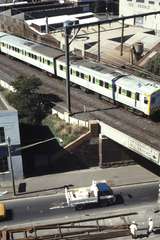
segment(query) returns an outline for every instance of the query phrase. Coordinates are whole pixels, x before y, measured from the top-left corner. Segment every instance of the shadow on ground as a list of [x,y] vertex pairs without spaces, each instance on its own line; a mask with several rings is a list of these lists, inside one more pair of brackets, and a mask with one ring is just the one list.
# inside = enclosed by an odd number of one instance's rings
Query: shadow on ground
[[[22,150],[23,165],[24,175],[26,177],[30,177],[43,175],[55,173],[75,170],[84,169],[89,167],[88,163],[84,156],[83,160],[80,156],[73,154],[75,153],[70,153],[63,148],[60,144],[57,139],[55,139],[45,143],[33,146],[33,147]],[[36,126],[24,124],[20,126],[21,138],[22,146],[26,146],[30,144],[37,143],[37,142],[56,137],[52,133],[48,127],[49,126]],[[25,185],[20,185],[19,190],[20,192],[24,191]]]

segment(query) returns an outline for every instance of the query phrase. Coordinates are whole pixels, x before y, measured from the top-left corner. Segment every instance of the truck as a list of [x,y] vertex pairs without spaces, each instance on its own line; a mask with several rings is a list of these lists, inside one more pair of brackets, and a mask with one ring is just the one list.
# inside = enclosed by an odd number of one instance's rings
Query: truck
[[97,180],[92,180],[92,182],[91,186],[85,187],[74,188],[70,188],[66,187],[65,190],[65,195],[68,207],[74,207],[76,211],[77,210],[81,210],[90,206],[106,206],[114,204],[116,202],[116,198],[111,188],[107,183],[106,180],[96,181]]

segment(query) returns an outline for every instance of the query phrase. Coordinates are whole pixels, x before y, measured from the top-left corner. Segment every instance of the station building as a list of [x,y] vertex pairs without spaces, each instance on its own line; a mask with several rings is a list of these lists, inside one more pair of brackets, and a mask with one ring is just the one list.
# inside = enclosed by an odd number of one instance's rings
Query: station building
[[[5,151],[3,150],[2,152],[2,148],[1,146],[0,157],[0,186],[7,186],[11,184],[11,166],[10,161],[13,161],[12,162],[14,177],[16,180],[24,178],[23,177],[23,173],[22,158],[21,153],[20,151],[16,151],[20,146],[20,140],[19,123],[17,110],[16,110],[8,104],[4,98],[0,95],[0,144],[6,143],[7,146]],[[11,160],[8,156],[8,150],[7,152],[8,146],[8,138],[10,138],[10,144]]]
[[[160,11],[160,0],[120,0],[119,3],[119,15],[122,16],[138,14],[152,12],[156,11]],[[142,17],[127,20],[124,22],[133,25],[140,26],[146,28],[152,29],[154,30],[156,34],[160,36],[160,14],[156,14],[158,15],[154,15]]]

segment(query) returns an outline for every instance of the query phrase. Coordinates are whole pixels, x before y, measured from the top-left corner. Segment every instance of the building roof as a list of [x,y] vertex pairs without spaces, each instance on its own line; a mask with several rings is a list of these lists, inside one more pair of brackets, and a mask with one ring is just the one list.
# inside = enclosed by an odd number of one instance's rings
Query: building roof
[[[160,37],[150,34],[151,29],[148,29],[140,27],[125,25],[124,32],[123,52],[123,56],[121,56],[121,42],[122,26],[120,22],[114,22],[110,24],[104,24],[100,26],[100,57],[101,61],[109,63],[113,63],[119,65],[127,63],[131,63],[131,49],[133,45],[137,42],[142,42],[144,45],[144,54],[149,51],[154,47],[160,42]],[[72,51],[75,49],[81,50],[82,54],[84,52],[91,56],[96,57],[98,53],[98,30],[96,24],[94,26],[90,26],[81,28],[76,37],[72,42],[70,49]],[[61,42],[61,46],[63,46],[65,40],[63,35],[59,32],[52,32],[53,37]]]
[[[48,24],[51,25],[62,23],[64,23],[64,22],[69,20],[72,21],[76,21],[82,18],[84,18],[93,17],[93,13],[91,12],[85,12],[87,13],[76,14],[68,15],[58,16],[48,17]],[[29,25],[33,25],[32,24],[39,26],[43,26],[46,25],[46,18],[41,18],[37,19],[28,20],[25,22]]]

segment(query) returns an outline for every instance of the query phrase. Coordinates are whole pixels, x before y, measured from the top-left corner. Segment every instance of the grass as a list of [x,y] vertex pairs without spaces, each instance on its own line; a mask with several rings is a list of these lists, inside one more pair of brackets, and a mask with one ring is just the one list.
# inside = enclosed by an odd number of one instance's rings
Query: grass
[[50,130],[53,134],[53,135],[62,139],[63,139],[63,144],[64,146],[68,144],[79,137],[83,134],[87,132],[88,130],[88,129],[84,127],[80,127],[76,125],[73,125],[69,124],[62,120],[57,117],[59,116],[53,115],[49,115],[44,119],[42,123],[44,126],[48,126]]

